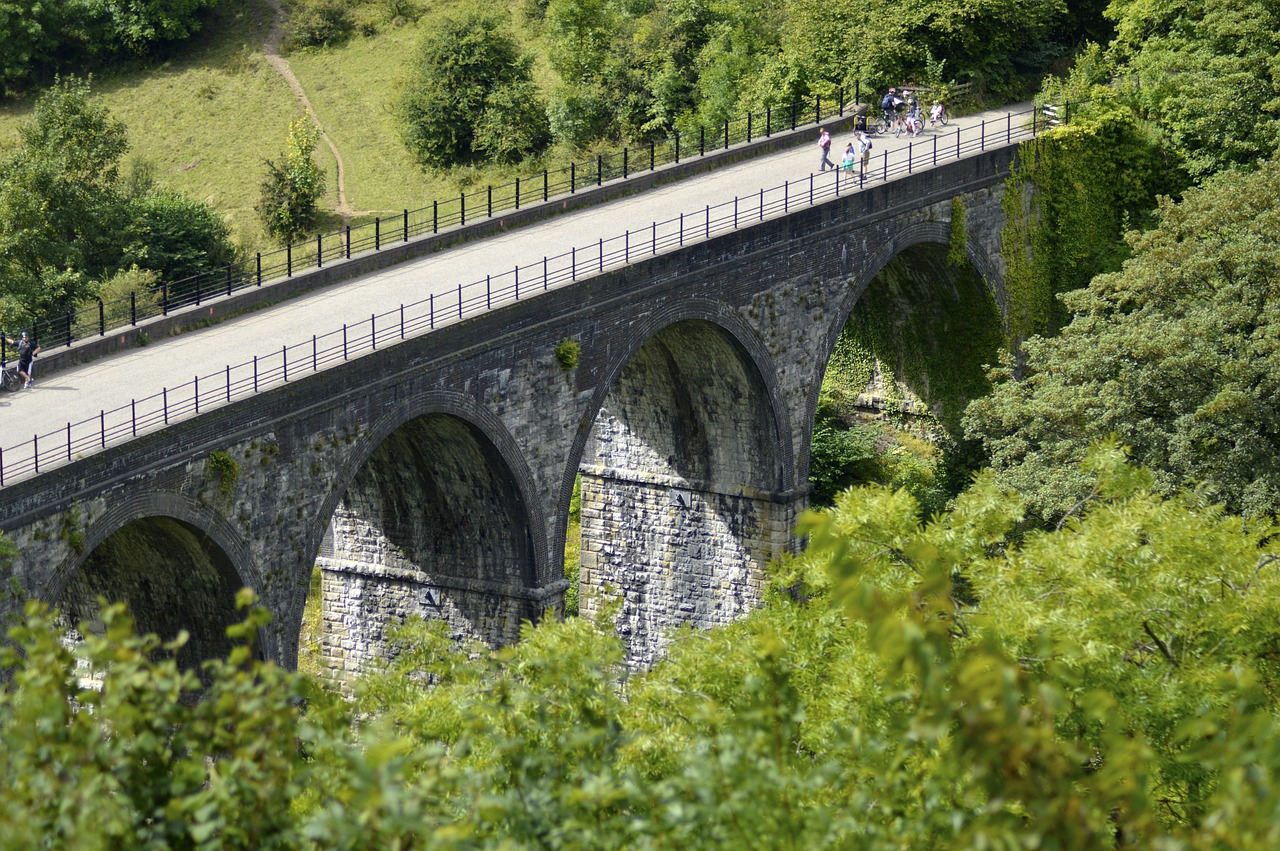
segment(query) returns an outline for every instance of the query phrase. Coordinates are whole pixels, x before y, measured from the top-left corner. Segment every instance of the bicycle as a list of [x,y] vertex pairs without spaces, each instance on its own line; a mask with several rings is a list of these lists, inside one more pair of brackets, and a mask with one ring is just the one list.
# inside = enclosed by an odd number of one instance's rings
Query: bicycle
[[15,391],[22,388],[23,382],[18,374],[18,369],[16,365],[4,366],[0,374],[0,389],[7,391]]
[[949,118],[949,113],[944,104],[938,103],[930,111],[930,115],[928,124],[931,128],[936,124],[947,125]]

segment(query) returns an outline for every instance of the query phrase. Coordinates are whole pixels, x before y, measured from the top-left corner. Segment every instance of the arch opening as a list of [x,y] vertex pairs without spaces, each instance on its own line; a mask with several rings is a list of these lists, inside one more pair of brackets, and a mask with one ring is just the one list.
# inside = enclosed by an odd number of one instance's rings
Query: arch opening
[[610,593],[622,595],[617,625],[632,666],[652,663],[677,625],[706,627],[735,620],[753,608],[762,592],[764,566],[790,545],[791,503],[778,498],[782,477],[778,429],[770,396],[758,368],[741,344],[724,329],[705,321],[683,321],[664,328],[641,346],[619,371],[594,419],[579,465],[581,503],[579,605],[583,616],[596,616]]
[[837,492],[855,484],[875,482],[905,487],[917,498],[925,516],[939,509],[964,486],[981,463],[979,448],[963,439],[961,420],[966,403],[990,391],[986,369],[997,362],[1005,344],[1000,311],[982,276],[969,262],[955,263],[946,244],[920,243],[898,253],[871,280],[853,305],[825,363],[812,426],[808,467],[815,506],[830,505]]
[[480,640],[494,646],[516,640],[522,620],[537,618],[541,612],[530,590],[536,585],[534,548],[530,522],[519,486],[494,444],[474,425],[450,414],[426,414],[409,421],[390,434],[372,453],[353,478],[335,509],[318,561],[321,579],[320,663],[339,679],[357,674],[370,660],[394,653],[387,629],[411,616],[445,620],[456,640]]
[[203,661],[226,657],[233,645],[225,630],[243,619],[235,605],[236,594],[244,584],[229,557],[207,534],[189,523],[167,516],[131,520],[106,538],[91,551],[54,603],[70,625],[89,624],[90,631],[101,628],[98,598],[129,605],[139,634],[154,633],[167,642],[186,629],[190,639],[176,657],[182,668],[198,668]]

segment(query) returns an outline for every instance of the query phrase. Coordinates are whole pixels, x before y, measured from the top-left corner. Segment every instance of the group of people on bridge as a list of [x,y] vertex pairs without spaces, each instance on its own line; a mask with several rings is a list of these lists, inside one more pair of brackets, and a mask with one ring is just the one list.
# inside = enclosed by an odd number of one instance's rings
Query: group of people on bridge
[[[885,121],[889,123],[901,117],[909,134],[915,136],[922,132],[924,125],[920,102],[911,89],[904,89],[901,96],[898,95],[896,87],[890,87],[881,101],[881,108]],[[930,127],[942,121],[946,105],[939,101],[934,103],[930,110]]]
[[[865,129],[858,129],[853,140],[846,145],[842,161],[839,166],[830,159],[832,137],[824,126],[819,132],[818,145],[820,152],[819,172],[839,168],[852,173],[855,163],[860,164],[860,176],[867,174],[873,142]],[[906,130],[913,137],[924,130],[924,121],[919,100],[911,89],[904,89],[900,97],[896,87],[890,87],[880,103],[885,125],[902,119]],[[930,109],[929,123],[931,127],[939,123],[945,123],[945,104],[937,100]]]

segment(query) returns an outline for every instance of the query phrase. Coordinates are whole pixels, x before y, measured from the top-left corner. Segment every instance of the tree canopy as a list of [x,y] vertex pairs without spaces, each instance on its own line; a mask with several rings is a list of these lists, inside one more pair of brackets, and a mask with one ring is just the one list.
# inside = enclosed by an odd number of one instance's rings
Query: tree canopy
[[405,141],[421,165],[442,168],[478,160],[517,161],[525,155],[538,152],[550,142],[545,111],[531,77],[531,58],[521,54],[515,40],[502,29],[497,18],[488,13],[473,12],[445,19],[424,36],[411,77],[405,85],[397,107]]
[[1234,511],[1261,518],[1280,511],[1280,346],[1280,162],[1272,160],[1253,173],[1227,172],[1186,193],[1181,203],[1161,198],[1155,229],[1129,234],[1132,256],[1118,272],[1097,276],[1087,287],[1061,296],[1073,319],[1056,338],[1027,340],[1024,373],[1019,381],[1006,369],[991,395],[972,404],[967,415],[968,433],[984,442],[998,481],[1028,496],[1033,515],[1050,522],[1064,516],[1094,485],[1077,467],[1091,444],[1112,433],[1130,447],[1136,460],[1150,468],[1161,492],[1196,485]]
[[68,847],[417,847],[468,849],[537,845],[560,848],[887,847],[913,848],[1268,847],[1280,839],[1280,731],[1276,721],[1280,588],[1274,525],[1243,522],[1193,495],[1157,496],[1150,475],[1104,445],[1085,461],[1099,485],[1069,524],[1018,538],[1021,501],[982,477],[946,511],[925,522],[908,493],[876,487],[845,491],[832,510],[805,518],[810,547],[801,557],[771,567],[765,605],[737,625],[677,636],[666,659],[648,673],[626,672],[612,627],[579,619],[525,626],[519,644],[495,651],[453,647],[443,622],[408,624],[397,636],[402,652],[344,703],[255,658],[248,643],[265,622],[259,611],[232,632],[242,645],[197,676],[178,672],[169,649],[137,636],[118,606],[74,651],[61,641],[52,618],[34,603],[2,658],[8,675],[0,689],[0,835],[19,845],[54,839]]

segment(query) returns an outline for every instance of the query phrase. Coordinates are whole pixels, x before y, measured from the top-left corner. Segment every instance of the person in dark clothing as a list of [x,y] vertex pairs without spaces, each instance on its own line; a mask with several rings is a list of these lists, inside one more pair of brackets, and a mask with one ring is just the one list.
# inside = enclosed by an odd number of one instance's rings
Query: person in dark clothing
[[896,87],[890,87],[888,91],[881,100],[881,106],[882,112],[886,120],[891,120],[894,116],[899,105],[903,103],[902,99],[898,97]]
[[29,388],[33,381],[33,360],[41,348],[30,340],[27,331],[22,331],[18,346],[18,376],[24,381],[23,388]]

